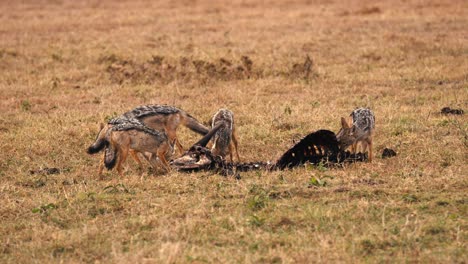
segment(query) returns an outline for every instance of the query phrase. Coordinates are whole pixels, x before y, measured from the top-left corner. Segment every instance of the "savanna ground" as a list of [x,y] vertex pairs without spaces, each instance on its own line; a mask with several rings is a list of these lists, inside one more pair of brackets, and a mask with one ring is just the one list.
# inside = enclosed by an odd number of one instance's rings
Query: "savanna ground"
[[[468,127],[466,115],[448,116],[438,113],[443,106],[468,109],[468,1],[290,1],[228,1],[62,1],[53,1],[1,1],[0,9],[0,262],[10,263],[51,262],[193,262],[197,263],[386,262],[435,262],[467,263],[467,170]],[[359,106],[370,106],[376,114],[375,162],[351,164],[341,169],[307,166],[287,171],[242,173],[241,181],[205,172],[187,174],[175,172],[156,176],[145,168],[141,174],[132,160],[128,161],[125,176],[120,178],[113,170],[100,179],[96,175],[100,155],[90,156],[84,151],[94,140],[100,122],[140,105],[152,103],[176,105],[205,123],[220,106],[230,108],[236,114],[242,161],[273,161],[297,139],[317,129],[339,130],[339,118]],[[179,130],[180,141],[187,147],[200,137],[182,126]],[[385,146],[396,150],[399,156],[383,160],[380,155]],[[43,168],[59,168],[59,174],[48,174]]]

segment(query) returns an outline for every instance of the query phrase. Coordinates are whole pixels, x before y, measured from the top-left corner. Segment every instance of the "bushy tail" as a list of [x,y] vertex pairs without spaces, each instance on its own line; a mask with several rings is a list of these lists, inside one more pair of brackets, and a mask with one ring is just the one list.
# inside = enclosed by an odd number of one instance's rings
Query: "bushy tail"
[[118,155],[116,148],[110,145],[108,145],[105,150],[105,157],[104,162],[105,166],[108,170],[112,170],[115,167]]
[[196,119],[188,114],[185,113],[185,119],[183,123],[184,125],[193,131],[202,135],[205,135],[211,130],[202,124]]
[[92,145],[88,147],[87,152],[89,154],[94,154],[99,152],[107,146],[108,146],[109,143],[108,142],[104,137],[103,139],[99,139],[95,141]]
[[109,145],[109,143],[106,137],[106,131],[104,130],[107,130],[101,123],[101,129],[97,136],[95,141],[92,145],[88,147],[87,152],[89,154],[94,154],[99,152],[107,146]]

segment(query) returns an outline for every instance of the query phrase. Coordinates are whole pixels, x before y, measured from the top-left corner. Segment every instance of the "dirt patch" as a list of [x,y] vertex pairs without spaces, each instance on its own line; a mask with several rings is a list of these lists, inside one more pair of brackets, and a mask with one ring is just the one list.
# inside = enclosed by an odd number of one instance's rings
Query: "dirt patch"
[[120,84],[125,83],[130,83],[134,84],[143,83],[147,84],[158,83],[169,83],[175,80],[181,80],[186,82],[197,81],[204,83],[210,80],[221,80],[226,81],[252,78],[261,75],[262,71],[254,68],[254,62],[247,56],[243,56],[237,61],[230,60],[222,57],[211,61],[183,57],[175,58],[168,58],[163,56],[155,55],[147,61],[141,62],[125,58],[121,58],[115,55],[100,57],[97,62],[103,64],[111,82]]
[[368,52],[370,53],[366,53],[362,55],[361,54],[361,58],[371,61],[380,61],[382,58],[382,56],[373,52]]
[[376,180],[369,178],[365,178],[363,179],[356,179],[352,181],[352,183],[359,184],[363,184],[371,186],[382,184],[385,182],[381,180]]
[[282,217],[278,223],[277,222],[276,227],[290,226],[294,226],[295,224],[295,222],[291,220],[292,219],[286,217]]
[[382,153],[382,159],[393,157],[397,155],[397,154],[394,150],[389,148],[385,148]]
[[354,13],[357,15],[367,15],[378,14],[382,13],[382,11],[379,7],[375,7],[375,6],[373,7],[366,7],[359,10]]
[[275,70],[271,70],[266,71],[264,65],[258,65],[248,56],[242,56],[238,59],[231,59],[220,57],[213,60],[205,60],[193,58],[181,57],[177,58],[154,55],[149,59],[145,61],[139,61],[126,58],[113,54],[100,57],[97,61],[102,65],[111,83],[148,84],[158,83],[165,84],[175,81],[206,83],[212,81],[228,81],[254,78],[256,79],[265,77],[266,75],[283,76],[287,78],[298,79],[309,79],[317,76],[314,70],[314,62],[310,56],[306,55],[303,61],[295,63],[286,71]]
[[58,168],[51,168],[45,167],[45,168],[33,170],[30,170],[30,174],[41,174],[45,175],[58,174],[60,173],[60,169]]
[[355,15],[360,16],[369,15],[378,14],[382,13],[382,10],[378,7],[372,6],[374,7],[365,7],[354,12],[346,10],[338,13],[337,15],[340,16],[346,16]]
[[344,187],[340,187],[336,189],[333,191],[337,193],[344,192],[348,192],[351,190],[348,188]]
[[464,113],[465,112],[461,109],[453,109],[449,107],[445,107],[441,109],[441,114],[448,115],[463,115]]

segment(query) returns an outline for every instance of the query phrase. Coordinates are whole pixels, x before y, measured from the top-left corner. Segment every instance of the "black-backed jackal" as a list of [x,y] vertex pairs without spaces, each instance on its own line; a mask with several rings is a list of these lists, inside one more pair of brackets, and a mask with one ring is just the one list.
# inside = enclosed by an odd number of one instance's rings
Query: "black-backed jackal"
[[159,160],[161,166],[165,171],[170,171],[170,167],[168,161],[172,156],[174,149],[166,134],[163,132],[152,129],[144,125],[138,119],[129,119],[125,120],[122,120],[107,130],[107,136],[109,143],[106,149],[105,154],[104,163],[107,169],[112,170],[117,164],[117,170],[120,175],[122,175],[122,165],[125,161],[130,151],[149,154],[148,156],[144,155],[153,167],[157,168],[157,161]]
[[237,158],[240,163],[240,159],[238,151],[238,144],[234,122],[234,116],[231,110],[225,109],[219,109],[212,118],[210,122],[213,128],[220,124],[221,126],[214,136],[213,139],[213,143],[211,151],[213,155],[217,155],[224,158],[229,153],[231,161],[233,161],[233,148],[235,148]]
[[374,114],[370,109],[366,108],[358,108],[353,111],[350,115],[351,122],[347,121],[345,118],[341,117],[341,128],[337,135],[337,139],[339,143],[340,149],[344,151],[347,147],[351,146],[351,152],[356,154],[358,142],[360,142],[362,146],[363,153],[366,152],[367,147],[369,147],[369,161],[372,161],[372,138],[375,127],[375,118]]
[[[99,132],[94,143],[88,148],[87,152],[90,154],[96,154],[109,144],[109,141],[106,137],[108,130],[120,122],[131,119],[137,119],[143,124],[152,129],[165,132],[170,142],[175,142],[176,145],[180,153],[183,153],[183,148],[177,138],[176,132],[179,125],[181,124],[198,133],[204,135],[208,133],[209,129],[196,120],[196,119],[181,109],[172,106],[164,105],[145,105],[136,107],[132,110],[127,112],[120,116],[111,120],[105,125],[101,124]],[[137,163],[141,166],[141,162],[135,152],[130,151],[130,153]],[[102,160],[97,173],[101,176],[104,165]]]

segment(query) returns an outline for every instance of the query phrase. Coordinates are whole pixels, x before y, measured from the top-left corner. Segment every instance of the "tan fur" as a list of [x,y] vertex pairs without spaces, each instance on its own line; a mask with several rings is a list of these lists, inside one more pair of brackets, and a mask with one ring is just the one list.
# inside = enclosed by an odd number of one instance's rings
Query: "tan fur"
[[[356,153],[359,149],[360,144],[362,153],[365,153],[368,149],[369,153],[368,158],[371,163],[373,155],[372,149],[373,145],[373,139],[374,127],[366,131],[359,127],[354,124],[359,120],[354,120],[351,118],[348,120],[341,116],[341,129],[337,134],[337,138],[340,144],[340,148],[345,149],[349,146],[351,147],[351,153]],[[373,113],[372,116],[373,119]]]
[[[113,126],[106,124],[100,123],[99,128],[100,126],[100,132],[98,136],[98,138],[105,137],[106,133],[107,135],[107,130],[111,128]],[[129,151],[132,157],[136,162],[140,168],[143,166],[143,165],[137,154],[138,152],[132,149],[129,150]],[[102,178],[102,174],[104,167],[105,152],[104,152],[100,161],[98,169],[98,176]],[[145,154],[143,152],[142,155],[146,158]]]
[[372,160],[373,154],[372,150],[373,144],[372,136],[373,138],[373,131],[370,131],[366,136],[361,138],[362,139],[356,139],[355,136],[352,131],[353,127],[347,123],[345,126],[343,122],[344,118],[342,118],[342,127],[343,135],[340,140],[350,140],[352,141],[351,145],[350,143],[351,153],[355,153],[359,151],[359,146],[361,147],[360,150],[364,154],[368,148],[369,152],[368,158],[370,163]]
[[[137,154],[138,154],[138,152],[132,149],[129,149],[129,152],[132,157],[137,163],[140,168],[144,167],[143,166],[143,165]],[[106,153],[103,153],[102,160],[101,158],[98,170],[98,176],[101,177],[102,177],[102,173],[104,168],[104,162]],[[147,157],[143,152],[142,155],[147,159],[148,159]]]
[[[184,148],[180,142],[177,137],[177,129],[179,126],[181,124],[194,131],[197,131],[197,133],[202,133],[199,131],[208,132],[208,128],[207,128],[201,124],[187,113],[181,109],[177,109],[178,113],[164,114],[153,114],[143,117],[139,119],[142,123],[148,127],[158,131],[163,131],[167,136],[170,142],[174,143],[177,147],[180,154],[184,153]],[[100,126],[100,132],[98,136],[98,139],[106,137],[107,130],[113,126],[108,124],[105,125],[101,123]],[[134,160],[138,163],[141,168],[142,164],[138,156],[138,152],[131,149],[129,151]],[[104,165],[103,161],[105,157],[105,152],[99,166],[98,171],[98,175],[101,176],[103,171]],[[140,153],[147,159],[148,159],[148,155],[145,155],[145,153]]]
[[177,130],[180,124],[192,129],[199,127],[207,131],[209,129],[198,123],[185,112],[179,109],[178,113],[171,114],[167,114],[151,115],[140,119],[145,125],[153,129],[160,131],[164,131],[168,137],[171,142],[174,142],[178,149],[181,154],[184,153],[184,149],[177,137]]
[[178,127],[184,119],[180,112],[175,114],[167,115],[154,115],[142,118],[141,120],[144,124],[153,129],[160,131],[164,131],[168,137],[170,141],[175,143],[179,152],[182,153],[184,152],[184,148],[178,139],[176,132]]
[[214,155],[218,155],[223,157],[229,152],[230,160],[233,161],[233,153],[235,148],[235,150],[238,162],[240,162],[240,158],[238,150],[238,141],[235,128],[234,121],[234,115],[230,110],[226,109],[220,109],[215,114],[210,121],[210,122],[214,128],[217,124],[222,124],[220,130],[218,130],[213,139],[213,145],[211,150]]
[[[125,161],[129,153],[133,156],[135,152],[146,153],[150,153],[149,157],[145,156],[150,164],[155,168],[158,166],[156,158],[159,158],[162,167],[165,171],[169,172],[171,169],[167,160],[172,156],[173,148],[167,138],[163,138],[155,139],[155,137],[144,132],[136,130],[129,130],[127,131],[112,131],[110,134],[110,143],[114,149],[118,152],[117,170],[120,175],[123,175],[122,165]],[[130,151],[133,150],[133,153]]]

